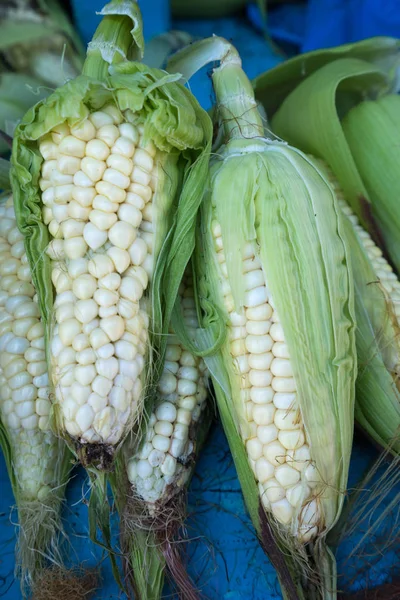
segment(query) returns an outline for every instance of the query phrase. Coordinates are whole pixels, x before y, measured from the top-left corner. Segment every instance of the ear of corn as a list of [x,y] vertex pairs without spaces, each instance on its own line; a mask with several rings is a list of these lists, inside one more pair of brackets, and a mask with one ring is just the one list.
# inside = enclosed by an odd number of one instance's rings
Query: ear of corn
[[18,231],[11,197],[5,196],[0,201],[0,428],[0,440],[12,485],[18,513],[19,527],[17,553],[17,571],[24,594],[41,574],[48,558],[61,564],[61,557],[58,547],[62,527],[60,513],[66,482],[71,466],[70,455],[64,442],[54,436],[50,429],[49,420],[51,406],[44,343],[44,328],[40,318],[36,295],[24,246],[22,234]]
[[383,448],[388,448],[395,453],[400,452],[400,401],[399,378],[400,349],[399,344],[400,284],[395,273],[369,235],[361,226],[344,199],[343,193],[329,168],[322,161],[318,161],[319,168],[325,172],[334,188],[340,207],[346,216],[344,220],[347,236],[351,250],[351,260],[354,274],[356,318],[357,322],[356,338],[358,361],[358,373],[356,385],[355,417],[360,426]]
[[122,60],[132,54],[132,37],[138,45],[142,40],[140,15],[137,5],[116,1],[103,8],[104,19],[89,47],[83,75],[68,83],[29,111],[16,132],[13,155],[13,177],[18,223],[25,235],[28,256],[33,269],[45,325],[51,380],[54,387],[57,427],[71,442],[85,465],[103,470],[112,467],[114,450],[141,415],[145,392],[151,396],[152,382],[158,380],[169,319],[184,269],[193,249],[195,221],[206,171],[211,133],[210,120],[188,91],[173,76],[139,63]]
[[[122,521],[122,530],[134,585],[138,598],[157,599],[161,598],[165,570],[183,596],[191,599],[197,597],[181,558],[182,528],[186,510],[186,488],[194,470],[196,459],[209,427],[212,413],[206,402],[208,378],[204,361],[186,349],[171,329],[168,338],[163,372],[158,384],[157,399],[143,429],[142,440],[138,447],[127,441],[124,451],[125,462],[114,486]],[[198,324],[192,277],[188,269],[178,292],[183,311],[182,318],[192,340]]]
[[[201,232],[197,259],[200,302],[208,315],[204,324],[215,318],[211,304],[223,315],[229,332],[218,359],[206,360],[216,385],[216,394],[233,454],[242,477],[243,490],[261,538],[259,508],[261,504],[284,540],[290,556],[296,560],[302,544],[312,540],[321,551],[324,537],[339,517],[344,499],[352,441],[356,365],[354,331],[353,283],[343,222],[334,194],[322,173],[300,152],[284,144],[265,139],[253,94],[234,49],[219,38],[197,44],[171,61],[169,67],[187,75],[213,58],[223,58],[221,66],[212,73],[219,117],[225,133],[224,143],[211,161],[209,185],[201,210]],[[335,597],[334,568],[322,550],[319,557],[321,568],[326,576],[324,597]],[[247,487],[247,481],[252,475],[260,488],[257,502],[253,498],[254,486]],[[238,443],[246,445],[248,466],[243,466],[243,451],[238,449]],[[197,46],[200,54],[191,63],[188,58]],[[231,433],[233,423],[240,436]],[[211,55],[214,44],[219,52]]]

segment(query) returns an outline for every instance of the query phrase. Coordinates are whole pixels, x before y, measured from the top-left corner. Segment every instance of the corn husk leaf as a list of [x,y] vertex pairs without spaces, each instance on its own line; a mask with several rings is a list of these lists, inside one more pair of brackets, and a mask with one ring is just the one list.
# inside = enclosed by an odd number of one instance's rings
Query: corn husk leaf
[[[345,229],[351,253],[351,260],[354,279],[356,319],[357,323],[356,338],[358,362],[358,370],[356,386],[355,418],[359,425],[379,446],[397,454],[400,450],[400,394],[397,375],[395,370],[399,357],[398,321],[391,301],[379,280],[362,242],[349,218],[345,215],[344,220]],[[341,191],[336,188],[336,192],[344,207]],[[325,170],[326,166],[318,164],[319,168]],[[326,170],[329,180],[333,176]]]
[[[388,82],[385,73],[369,63],[351,58],[334,61],[318,70],[307,78],[288,96],[272,119],[272,126],[275,133],[287,141],[296,145],[304,151],[325,159],[332,169],[338,179],[346,198],[363,225],[366,227],[365,204],[368,200],[368,194],[353,159],[342,130],[340,116],[343,105],[347,107],[360,99],[363,90],[367,87],[375,91],[385,89]],[[294,102],[296,102],[296,110],[293,114]]]
[[381,229],[387,252],[395,266],[398,274],[400,271],[400,209],[398,200],[400,192],[399,176],[400,154],[398,142],[400,131],[400,97],[396,94],[389,94],[377,99],[365,100],[350,110],[342,120],[343,133],[358,171],[367,191],[372,204],[374,214]]
[[262,104],[270,120],[287,96],[303,81],[316,71],[325,65],[342,58],[353,58],[365,61],[370,63],[386,73],[390,80],[393,88],[397,88],[398,64],[399,58],[398,54],[400,43],[398,39],[389,37],[375,37],[358,42],[325,49],[320,49],[295,56],[258,76],[252,81],[256,98]]
[[[400,255],[396,241],[398,221],[394,202],[394,210],[389,212],[383,208],[387,198],[378,201],[371,196],[373,189],[367,186],[364,177],[370,171],[367,167],[363,172],[357,165],[345,135],[341,121],[347,113],[351,114],[366,98],[374,100],[395,89],[397,84],[397,73],[399,62],[397,40],[380,40],[374,38],[348,51],[345,46],[337,48],[327,61],[324,52],[304,55],[304,76],[300,81],[292,71],[299,63],[293,63],[280,71],[280,75],[286,86],[280,106],[271,107],[269,115],[275,133],[304,150],[325,159],[335,174],[348,202],[362,224],[399,269]],[[279,91],[279,72],[270,77],[267,72],[255,84],[258,88],[259,100],[264,99],[267,88],[272,94],[274,79]],[[359,130],[360,136],[355,139],[354,146],[362,147],[361,131],[365,131],[366,122]],[[359,58],[363,49],[375,50],[372,59],[364,52],[366,60]],[[376,126],[376,140],[382,140],[380,127]],[[313,57],[323,65],[313,69]],[[306,71],[311,62],[311,72]],[[268,102],[263,106],[268,110]]]
[[9,176],[10,174],[10,166],[9,162],[4,159],[0,158],[0,190],[5,191],[9,190],[11,188]]
[[[39,81],[26,75],[11,73],[0,74],[0,130],[10,137],[13,136],[14,130],[19,121],[28,109],[34,104],[48,95],[49,90],[41,86]],[[9,146],[0,138],[0,155],[9,151]]]

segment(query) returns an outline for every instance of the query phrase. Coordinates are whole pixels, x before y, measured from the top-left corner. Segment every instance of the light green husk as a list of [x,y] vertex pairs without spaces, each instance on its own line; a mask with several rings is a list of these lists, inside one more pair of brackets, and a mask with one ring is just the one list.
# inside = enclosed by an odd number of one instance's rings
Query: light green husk
[[81,70],[84,58],[84,47],[58,0],[39,0],[35,2],[31,0],[22,0],[17,3],[5,1],[0,9],[0,59],[3,64],[2,70],[10,70],[32,76],[40,82],[48,84],[52,87],[61,85],[67,80],[77,75]]
[[[356,319],[357,323],[356,336],[358,367],[356,386],[355,419],[364,431],[381,447],[395,454],[400,454],[400,400],[399,379],[395,369],[399,361],[400,354],[399,337],[399,324],[391,300],[381,285],[363,245],[347,215],[344,219],[346,234],[351,252],[351,259],[354,278]],[[321,161],[317,161],[318,167],[325,171],[333,185],[341,207],[346,211],[346,205],[341,191],[331,172]]]
[[[62,543],[63,539],[63,526],[61,520],[61,511],[66,486],[72,466],[72,457],[64,441],[56,437],[51,431],[33,430],[21,430],[17,433],[0,420],[0,443],[12,488],[18,516],[15,573],[21,583],[21,591],[24,597],[28,595],[38,578],[43,576],[44,570],[52,563],[62,567],[63,561]],[[24,465],[25,460],[32,459],[31,445],[39,445],[42,451],[35,464]],[[8,162],[0,158],[2,175],[4,174],[3,189],[8,189],[5,178]],[[9,198],[9,192],[0,196],[0,205],[4,205]],[[32,468],[37,476],[34,481],[30,474]],[[48,472],[53,472],[53,476],[49,482]]]
[[398,141],[400,134],[400,97],[396,94],[389,94],[377,99],[366,100],[352,108],[342,120],[343,131],[357,169],[367,190],[377,220],[381,228],[387,251],[397,270],[400,274],[400,208],[399,204],[400,190],[399,172],[400,166],[400,152]]
[[[260,260],[285,333],[297,386],[300,407],[316,467],[326,485],[321,494],[323,518],[316,540],[308,546],[312,559],[310,564],[304,548],[284,527],[280,526],[263,510],[254,476],[250,468],[240,433],[244,421],[238,380],[226,341],[218,353],[205,358],[214,382],[218,405],[249,511],[258,535],[278,571],[285,598],[336,598],[336,581],[334,560],[325,545],[325,536],[338,519],[344,500],[352,442],[356,363],[352,273],[349,266],[350,258],[343,222],[334,194],[325,177],[299,150],[266,138],[251,87],[241,68],[241,62],[235,50],[224,40],[215,37],[193,45],[171,59],[168,69],[182,73],[186,79],[199,68],[211,60],[221,60],[221,66],[212,72],[219,122],[224,132],[224,145],[219,148],[211,162],[209,182],[202,206],[196,258],[199,302],[205,312],[203,337],[209,347],[212,327],[221,317],[227,325],[228,316],[224,306],[211,229],[211,221],[216,218],[221,227],[229,281],[237,313],[243,308],[244,288],[241,273],[241,250],[247,241],[257,241]],[[315,564],[321,581],[304,592],[302,585]]]
[[[264,105],[275,133],[301,149],[325,160],[336,176],[348,202],[362,224],[390,257],[399,272],[400,266],[400,253],[398,239],[400,217],[397,200],[397,166],[398,162],[397,135],[399,127],[398,110],[396,100],[382,101],[386,94],[396,90],[399,60],[399,41],[391,38],[375,38],[353,45],[343,46],[327,51],[318,51],[298,57],[259,77],[254,82],[256,96]],[[268,96],[276,98],[272,105],[268,100]]]

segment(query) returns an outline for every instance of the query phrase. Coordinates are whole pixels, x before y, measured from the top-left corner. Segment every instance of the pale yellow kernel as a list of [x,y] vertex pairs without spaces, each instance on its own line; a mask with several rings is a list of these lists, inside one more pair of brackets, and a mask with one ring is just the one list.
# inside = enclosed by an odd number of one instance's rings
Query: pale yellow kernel
[[82,158],[85,156],[85,152],[86,144],[83,140],[80,140],[74,136],[70,135],[66,135],[60,143],[59,147],[59,151],[64,154],[70,155],[75,157]]
[[114,125],[108,124],[110,125],[105,125],[99,128],[97,132],[97,138],[102,141],[106,143],[110,149],[114,144],[120,135],[117,127]]
[[107,144],[103,141],[99,139],[93,139],[87,143],[86,148],[86,156],[94,158],[103,161],[107,159],[110,153],[110,150]]

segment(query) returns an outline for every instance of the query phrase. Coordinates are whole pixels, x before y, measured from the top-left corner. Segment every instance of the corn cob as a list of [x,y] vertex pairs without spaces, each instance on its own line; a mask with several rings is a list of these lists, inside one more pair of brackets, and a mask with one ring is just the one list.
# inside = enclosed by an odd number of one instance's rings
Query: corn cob
[[[35,268],[41,306],[45,319],[51,358],[50,365],[51,382],[54,387],[59,429],[70,439],[85,465],[95,463],[102,469],[110,468],[115,448],[141,415],[145,393],[151,394],[151,378],[157,379],[165,343],[162,334],[166,332],[179,281],[193,246],[196,206],[200,202],[201,180],[205,176],[211,124],[190,93],[163,72],[138,63],[120,62],[121,56],[131,53],[132,35],[140,50],[142,44],[141,21],[137,5],[116,0],[102,9],[105,17],[89,47],[83,75],[61,88],[27,115],[17,131],[13,157],[15,168],[14,186],[20,226],[27,235],[28,255]],[[107,57],[112,67],[103,58],[105,46],[110,48]],[[35,213],[35,227],[26,226]],[[184,235],[178,230],[180,223],[185,225]],[[115,28],[115,20],[120,19],[121,27]],[[161,279],[166,276],[166,284],[161,288]],[[35,242],[38,235],[40,239],[40,249]]]
[[[183,348],[172,332],[168,340],[163,372],[158,385],[158,400],[150,416],[143,446],[129,461],[127,468],[128,478],[135,493],[148,503],[149,509],[154,512],[153,503],[156,507],[160,502],[164,503],[184,487],[191,472],[191,460],[196,442],[196,428],[203,415],[206,406],[207,390],[207,379],[204,361]],[[198,323],[192,282],[187,274],[186,279],[181,285],[180,294],[182,298],[183,320],[191,335]]]
[[[185,489],[193,472],[198,453],[207,433],[212,414],[206,404],[208,379],[204,361],[187,350],[172,331],[168,337],[165,363],[158,387],[158,394],[138,448],[133,451],[132,444],[127,442],[124,453],[125,459],[124,467],[114,487],[118,508],[122,517],[122,537],[132,573],[135,597],[150,600],[157,600],[161,597],[165,571],[170,576],[182,596],[189,599],[198,597],[187,573],[181,557],[182,531],[186,509]],[[182,317],[192,340],[198,324],[193,288],[192,275],[187,271],[179,291],[183,312]]]
[[[213,37],[177,54],[170,62],[168,68],[188,76],[197,68],[213,58],[221,59],[221,66],[213,72],[219,122],[224,131],[224,142],[211,161],[209,183],[202,206],[197,263],[198,296],[206,314],[204,325],[215,325],[217,314],[225,321],[228,334],[218,357],[205,360],[212,375],[222,419],[237,467],[248,506],[259,535],[263,536],[260,512],[260,503],[284,539],[286,552],[295,562],[303,544],[311,540],[321,549],[324,537],[336,522],[342,508],[352,442],[355,368],[353,282],[349,262],[349,251],[343,232],[343,222],[334,194],[324,177],[300,151],[266,138],[251,87],[241,68],[240,60],[234,49],[221,39]],[[324,597],[335,597],[334,568],[331,564],[332,570],[325,581]],[[249,468],[259,488],[258,504],[249,483]],[[246,467],[239,447],[246,446]],[[197,50],[193,66],[188,57]]]
[[162,176],[161,165],[163,161],[152,143],[143,143],[143,130],[125,121],[114,105],[91,114],[78,130],[65,126],[51,132],[52,142],[49,137],[38,144],[43,160],[40,183],[43,203],[43,219],[54,239],[47,251],[52,263],[52,281],[55,288],[55,322],[52,335],[51,370],[56,393],[67,432],[83,442],[117,443],[122,437],[130,414],[140,403],[142,395],[142,374],[144,367],[149,324],[144,295],[153,272],[154,233],[160,229],[152,214],[156,208],[153,198],[156,183]]
[[23,237],[17,228],[11,196],[0,205],[0,392],[1,442],[6,459],[18,511],[20,529],[18,545],[18,562],[17,566],[23,589],[35,582],[45,564],[45,556],[51,556],[58,562],[57,537],[61,529],[60,512],[64,489],[69,470],[69,454],[64,443],[52,434],[49,423],[49,416],[51,408],[44,342],[44,328],[40,318],[36,295],[24,246]]

